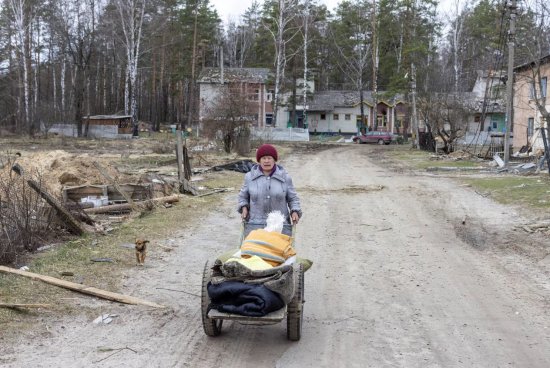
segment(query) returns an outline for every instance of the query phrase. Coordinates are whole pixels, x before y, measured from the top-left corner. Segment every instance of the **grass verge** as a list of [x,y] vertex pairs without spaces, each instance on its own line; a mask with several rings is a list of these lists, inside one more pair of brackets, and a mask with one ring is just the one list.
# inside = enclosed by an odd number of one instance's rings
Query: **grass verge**
[[[135,266],[135,256],[132,248],[135,238],[146,233],[151,241],[163,239],[177,231],[196,223],[218,204],[221,193],[197,198],[186,196],[169,209],[160,206],[149,212],[127,219],[106,235],[91,234],[56,245],[46,251],[29,256],[26,263],[30,271],[115,292],[119,291],[124,272]],[[94,309],[76,301],[83,295],[68,290],[20,276],[0,273],[0,301],[4,303],[37,303],[50,304],[49,309],[31,310],[0,308],[0,327],[3,331],[4,336],[22,333],[31,329],[35,330],[43,327],[38,327],[36,321],[46,316],[68,315],[86,313],[92,313]],[[243,174],[229,171],[210,172],[200,184],[210,189],[228,187],[239,189],[243,179]],[[113,262],[92,262],[91,258],[107,258]],[[60,272],[70,272],[73,276],[62,276]]]
[[483,164],[477,159],[454,159],[450,157],[436,155],[432,152],[423,151],[421,150],[411,149],[410,143],[406,145],[396,145],[392,146],[392,149],[387,151],[387,156],[391,161],[406,162],[410,168],[419,170],[431,167],[445,167],[468,168],[478,167]]
[[540,210],[547,213],[550,208],[550,177],[538,176],[507,176],[503,177],[473,178],[463,179],[464,182],[470,185],[477,191],[483,195],[489,196],[500,203],[519,206],[535,210]]

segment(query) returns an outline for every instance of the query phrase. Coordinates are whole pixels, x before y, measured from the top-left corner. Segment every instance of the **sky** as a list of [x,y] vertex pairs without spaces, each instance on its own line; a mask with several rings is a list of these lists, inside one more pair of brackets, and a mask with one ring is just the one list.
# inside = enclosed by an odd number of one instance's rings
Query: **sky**
[[[243,14],[246,9],[250,6],[253,0],[210,0],[210,2],[213,6],[217,10],[220,17],[224,23],[227,23],[228,19],[238,20],[238,17]],[[326,5],[329,10],[333,10],[336,6],[341,0],[319,0],[318,3]],[[450,6],[456,0],[440,0],[440,9]],[[260,4],[264,1],[261,0],[257,0]]]

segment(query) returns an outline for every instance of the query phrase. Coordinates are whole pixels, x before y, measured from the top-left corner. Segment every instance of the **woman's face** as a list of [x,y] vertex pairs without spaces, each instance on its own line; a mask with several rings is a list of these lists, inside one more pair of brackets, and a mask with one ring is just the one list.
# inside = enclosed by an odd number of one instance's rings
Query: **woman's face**
[[275,161],[273,157],[271,156],[264,156],[260,158],[260,164],[262,171],[267,172],[271,172],[275,164]]

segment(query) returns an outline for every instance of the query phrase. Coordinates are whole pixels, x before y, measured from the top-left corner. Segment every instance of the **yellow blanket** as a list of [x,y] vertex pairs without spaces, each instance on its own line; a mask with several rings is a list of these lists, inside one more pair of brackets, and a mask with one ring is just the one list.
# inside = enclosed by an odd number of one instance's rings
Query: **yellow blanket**
[[253,257],[245,258],[235,258],[237,257],[230,258],[225,262],[224,263],[234,262],[238,262],[242,264],[251,270],[255,271],[259,270],[263,270],[273,268],[273,266],[261,258],[257,256],[251,256]]
[[285,262],[286,259],[297,254],[292,246],[292,237],[276,232],[270,232],[262,229],[258,229],[250,232],[241,245],[241,257],[246,258],[253,256],[258,256],[273,266],[277,266]]

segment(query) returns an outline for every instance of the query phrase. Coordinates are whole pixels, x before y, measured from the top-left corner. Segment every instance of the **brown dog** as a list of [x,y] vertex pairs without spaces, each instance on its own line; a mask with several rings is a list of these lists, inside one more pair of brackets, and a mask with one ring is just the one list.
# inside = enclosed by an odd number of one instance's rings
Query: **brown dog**
[[136,258],[138,266],[139,265],[144,265],[144,263],[146,255],[147,243],[149,243],[149,240],[141,239],[143,238],[137,238],[135,242]]

